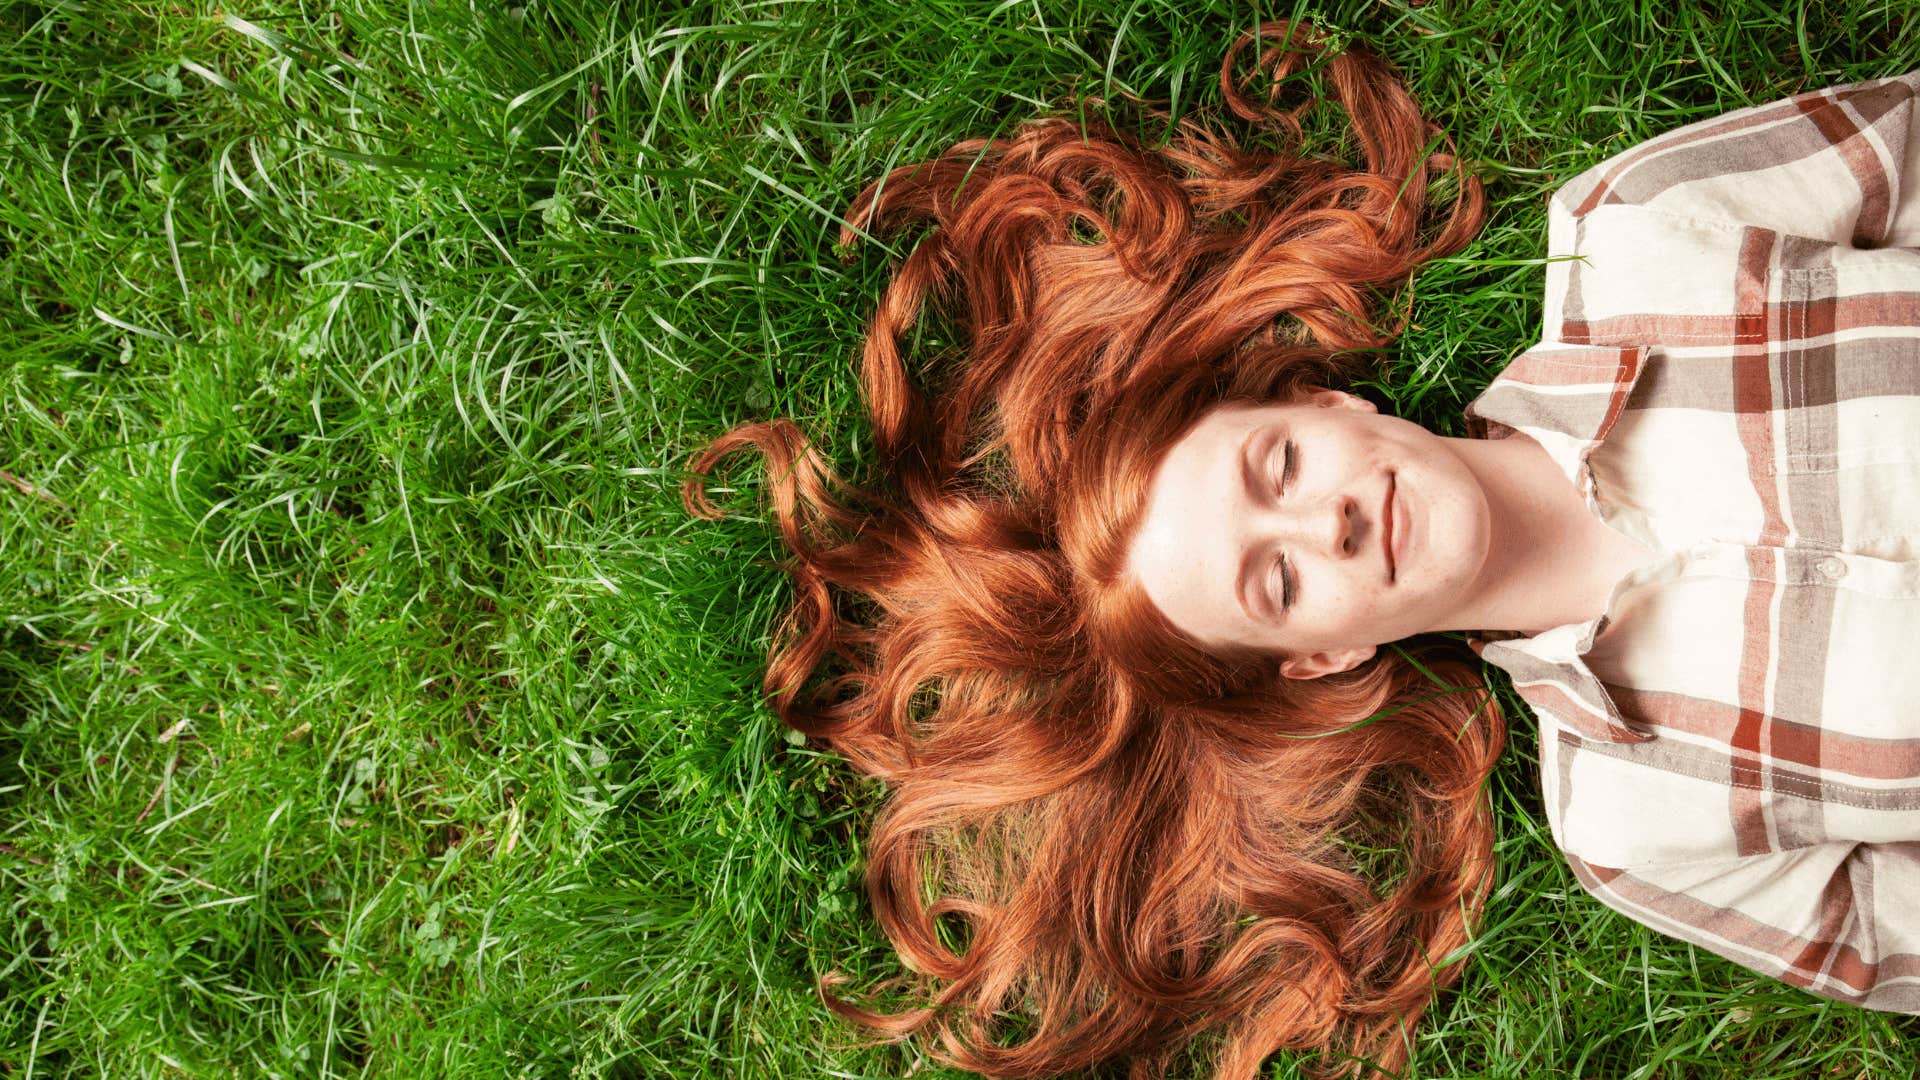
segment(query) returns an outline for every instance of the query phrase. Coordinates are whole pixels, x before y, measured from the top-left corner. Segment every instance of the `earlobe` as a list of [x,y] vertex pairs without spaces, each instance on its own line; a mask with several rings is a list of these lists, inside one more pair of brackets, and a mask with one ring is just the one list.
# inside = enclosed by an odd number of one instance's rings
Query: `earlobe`
[[1320,652],[1297,657],[1289,657],[1281,662],[1280,671],[1285,677],[1297,679],[1311,679],[1351,670],[1376,655],[1376,646],[1371,646]]

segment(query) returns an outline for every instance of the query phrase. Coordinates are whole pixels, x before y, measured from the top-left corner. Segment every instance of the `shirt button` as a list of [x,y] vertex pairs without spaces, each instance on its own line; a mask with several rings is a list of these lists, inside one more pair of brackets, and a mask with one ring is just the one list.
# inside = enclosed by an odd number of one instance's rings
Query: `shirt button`
[[1820,560],[1817,564],[1818,571],[1829,580],[1838,580],[1846,574],[1847,567],[1843,560],[1834,556],[1829,556]]

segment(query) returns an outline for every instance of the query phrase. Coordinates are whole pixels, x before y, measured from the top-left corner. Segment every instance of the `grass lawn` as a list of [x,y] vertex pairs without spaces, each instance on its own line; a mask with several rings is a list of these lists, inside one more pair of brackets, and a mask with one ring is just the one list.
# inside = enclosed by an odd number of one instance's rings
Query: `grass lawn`
[[[1238,29],[1293,8],[1244,0],[787,2],[316,0],[0,0],[0,902],[0,1077],[943,1077],[910,1047],[864,1048],[814,1000],[814,975],[837,969],[870,988],[899,969],[864,912],[861,834],[879,794],[777,727],[756,697],[764,636],[785,595],[746,469],[719,526],[687,521],[674,489],[691,452],[737,420],[793,415],[856,473],[863,431],[851,360],[891,253],[833,251],[834,214],[871,177],[1089,94],[1162,97],[1180,114],[1215,103],[1217,58]],[[1411,329],[1369,386],[1403,413],[1455,434],[1461,405],[1539,331],[1544,197],[1560,180],[1646,136],[1727,108],[1920,66],[1920,16],[1903,0],[1821,4],[1331,0],[1300,11],[1385,53],[1487,177],[1491,224],[1469,250],[1421,275]],[[1583,895],[1551,846],[1538,805],[1532,722],[1512,698],[1513,745],[1493,779],[1502,871],[1464,977],[1421,1029],[1411,1077],[1909,1077],[1920,1067],[1920,1022],[1821,1001],[1643,929]]]

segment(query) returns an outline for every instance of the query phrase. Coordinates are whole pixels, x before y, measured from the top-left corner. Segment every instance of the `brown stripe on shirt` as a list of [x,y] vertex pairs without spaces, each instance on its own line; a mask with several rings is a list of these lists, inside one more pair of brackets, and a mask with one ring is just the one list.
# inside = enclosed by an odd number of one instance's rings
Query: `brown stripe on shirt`
[[[1826,773],[1866,780],[1898,780],[1920,775],[1920,741],[1908,738],[1874,738],[1830,730],[1821,725],[1817,708],[1804,723],[1777,712],[1762,717],[1772,737],[1771,753],[1777,761],[1800,766],[1814,766]],[[1737,706],[1711,699],[1676,692],[1626,686],[1609,682],[1603,684],[1625,720],[1636,728],[1657,734],[1663,729],[1707,739],[1729,740],[1741,710]],[[1908,803],[1920,809],[1920,798],[1913,798]]]
[[1530,386],[1563,387],[1585,385],[1603,386],[1632,378],[1638,370],[1637,348],[1571,348],[1559,350],[1531,350],[1514,358],[1508,367],[1518,381]]
[[1750,918],[1736,909],[1721,907],[1649,884],[1625,869],[1604,867],[1569,854],[1568,862],[1579,880],[1603,899],[1611,898],[1667,919],[1705,930],[1778,961],[1780,969],[1768,973],[1803,987],[1809,979],[1805,973],[1793,967],[1787,958],[1802,955],[1811,942],[1807,938]]
[[1845,923],[1852,910],[1854,891],[1852,876],[1853,859],[1849,858],[1840,862],[1822,890],[1818,908],[1819,930],[1800,953],[1788,962],[1796,969],[1817,977],[1827,972]]
[[1852,237],[1853,246],[1860,248],[1878,247],[1885,242],[1892,220],[1891,188],[1893,179],[1875,147],[1860,134],[1896,108],[1911,103],[1913,90],[1895,81],[1864,92],[1837,98],[1830,107],[1813,111],[1809,117],[1834,144],[1860,188],[1860,201]]
[[[1831,406],[1837,399],[1838,359],[1832,337],[1833,303],[1830,294],[1823,300],[1801,296],[1787,302],[1786,334],[1776,352],[1775,363],[1785,395],[1781,410],[1785,437],[1787,501],[1784,514],[1794,534],[1796,546],[1809,544],[1835,549],[1844,541],[1838,490],[1829,474],[1806,467],[1809,461],[1835,461],[1841,449],[1837,410]],[[1825,640],[1831,635],[1831,593],[1814,589],[1824,606],[1812,622],[1784,624],[1780,630],[1793,636],[1795,647],[1820,637],[1820,658],[1825,656]],[[1796,667],[1804,667],[1813,657],[1808,653]]]
[[1476,410],[1485,405],[1485,412],[1497,414],[1503,424],[1514,427],[1545,428],[1559,431],[1564,424],[1583,439],[1592,439],[1615,413],[1611,384],[1599,384],[1589,393],[1542,395],[1520,384],[1503,384],[1491,388],[1476,401]]
[[[1910,336],[1880,336],[1845,342],[1830,371],[1816,380],[1802,380],[1794,404],[1811,410],[1861,398],[1920,395],[1920,335]],[[1633,411],[1663,408],[1694,409],[1723,413],[1738,412],[1744,403],[1735,400],[1733,377],[1724,355],[1658,353],[1634,388],[1626,407]],[[1891,302],[1881,305],[1874,301],[1862,306],[1876,324],[1891,325],[1881,317],[1899,313],[1920,322],[1920,297],[1908,296],[1905,312],[1895,312]],[[1836,458],[1811,458],[1805,450],[1790,451],[1788,469],[1827,469]],[[1849,316],[1851,300],[1838,300],[1829,305],[1837,322]],[[1828,347],[1843,344],[1832,335],[1811,338],[1804,344]],[[1758,408],[1758,399],[1747,399],[1746,408]],[[1849,327],[1836,325],[1841,332]]]
[[[1623,176],[1646,167],[1651,158],[1685,156],[1697,144],[1743,130],[1773,125],[1782,118],[1798,111],[1797,105],[1791,99],[1736,115],[1725,116],[1693,125],[1655,141],[1644,144],[1620,154],[1571,182],[1568,187],[1591,186],[1572,208],[1576,216],[1584,215],[1601,205],[1626,201],[1628,197],[1619,189]],[[1669,184],[1721,175],[1730,170],[1717,168],[1695,173],[1673,171]],[[1714,153],[1692,153],[1698,161],[1697,170],[1717,160]],[[1645,187],[1636,187],[1634,192],[1644,198]]]
[[1742,646],[1738,680],[1739,709],[1733,733],[1727,744],[1732,752],[1728,782],[1729,809],[1739,853],[1754,854],[1772,850],[1766,813],[1767,801],[1749,778],[1760,771],[1760,735],[1764,721],[1767,677],[1771,667],[1770,656],[1774,639],[1770,608],[1778,586],[1758,564],[1772,560],[1772,554],[1762,547],[1748,550],[1751,573],[1742,616]]
[[[1738,785],[1754,793],[1756,799],[1770,799],[1775,809],[1790,798],[1816,807],[1822,803],[1897,814],[1920,811],[1920,791],[1905,787],[1873,787],[1848,783],[1832,775],[1785,767],[1776,760],[1767,778],[1767,786],[1763,791],[1760,766],[1740,760],[1724,743],[1719,747],[1690,745],[1657,737],[1637,743],[1588,739],[1580,744],[1580,753],[1604,756],[1657,768],[1661,772],[1726,786]],[[1531,692],[1524,695],[1532,705]]]
[[1728,315],[1705,316],[1659,313],[1637,313],[1630,315],[1606,317],[1594,320],[1570,318],[1563,319],[1561,334],[1567,341],[1598,346],[1623,346],[1631,343],[1653,341],[1676,345],[1760,343],[1766,340],[1764,327],[1757,325],[1751,317]]
[[[1779,594],[1774,656],[1769,676],[1772,686],[1772,708],[1756,710],[1761,787],[1766,791],[1785,790],[1783,782],[1792,784],[1790,800],[1766,800],[1778,846],[1785,848],[1808,847],[1828,840],[1824,802],[1829,796],[1821,742],[1815,739],[1810,747],[1774,722],[1777,715],[1817,718],[1822,714],[1826,692],[1826,662],[1834,622],[1834,596],[1831,588],[1786,588]],[[1789,481],[1790,501],[1794,502],[1796,528],[1802,523],[1799,514],[1837,516],[1837,497],[1830,484],[1806,483],[1797,476]],[[1805,768],[1787,769],[1783,760],[1783,744],[1790,744],[1798,756],[1791,763]],[[1782,655],[1791,655],[1790,663],[1781,662]]]

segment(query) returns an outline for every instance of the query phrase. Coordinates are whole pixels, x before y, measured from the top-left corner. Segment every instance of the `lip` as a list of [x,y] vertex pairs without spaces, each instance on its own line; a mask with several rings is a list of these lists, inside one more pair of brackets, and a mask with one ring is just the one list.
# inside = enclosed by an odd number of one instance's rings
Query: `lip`
[[1397,573],[1397,549],[1399,538],[1396,528],[1395,501],[1397,482],[1397,475],[1390,471],[1382,515],[1382,544],[1386,560],[1390,584],[1395,580]]
[[1397,564],[1405,559],[1411,548],[1412,543],[1411,536],[1415,526],[1419,523],[1414,520],[1409,499],[1395,494],[1394,525],[1392,540],[1392,557],[1397,570]]

